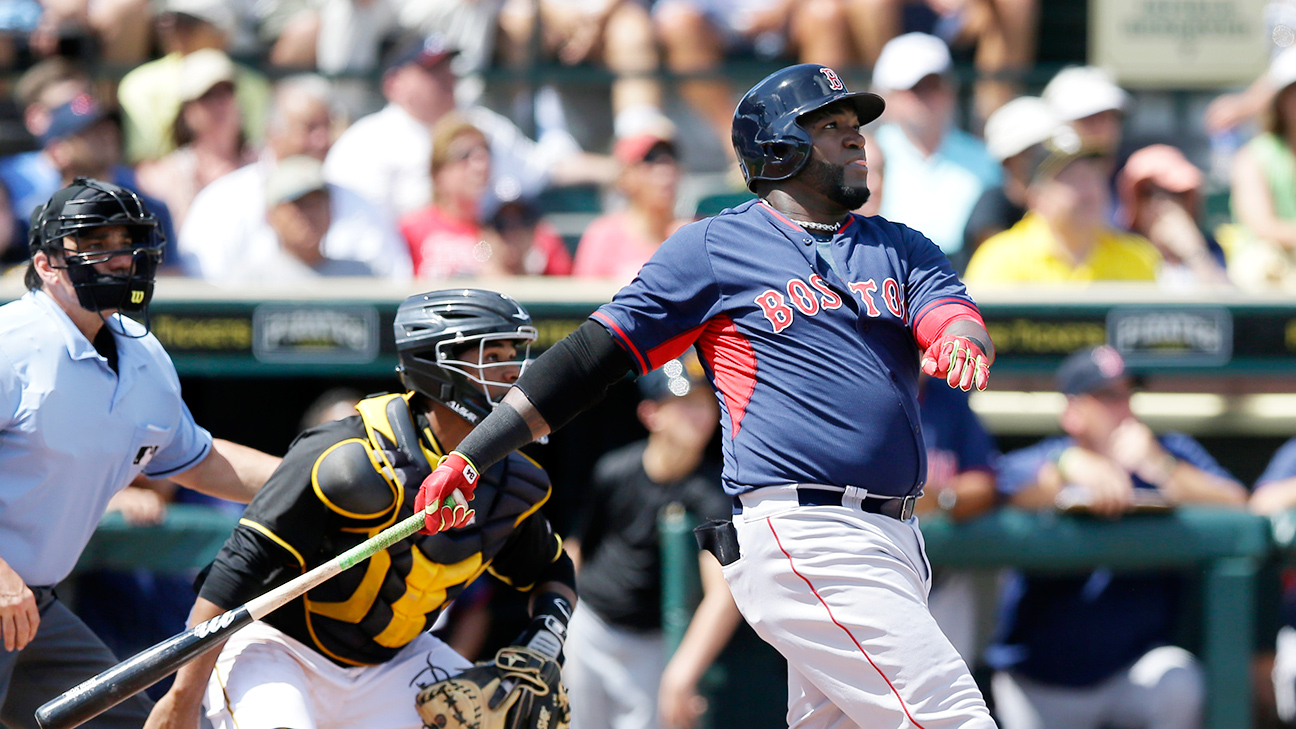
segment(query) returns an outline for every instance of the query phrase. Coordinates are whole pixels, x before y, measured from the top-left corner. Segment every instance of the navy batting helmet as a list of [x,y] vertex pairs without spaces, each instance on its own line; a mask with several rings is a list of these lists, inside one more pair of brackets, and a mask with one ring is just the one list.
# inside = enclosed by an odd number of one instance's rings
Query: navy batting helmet
[[818,64],[799,64],[775,72],[750,89],[737,106],[732,127],[732,139],[748,188],[757,180],[775,181],[787,179],[798,173],[810,158],[812,143],[811,135],[797,123],[800,116],[840,101],[847,101],[854,105],[861,126],[880,117],[885,105],[881,97],[867,92],[850,92],[834,70]]
[[[492,377],[491,373],[510,367],[519,372],[528,362],[530,344],[536,340],[538,333],[525,309],[509,296],[495,292],[473,289],[453,289],[410,296],[399,306],[394,322],[395,340],[400,363],[397,370],[405,387],[445,405],[469,422],[474,424],[491,412],[496,403],[490,388],[506,388],[510,382]],[[515,344],[519,354],[519,360],[483,364],[481,355],[490,342],[507,340]]]

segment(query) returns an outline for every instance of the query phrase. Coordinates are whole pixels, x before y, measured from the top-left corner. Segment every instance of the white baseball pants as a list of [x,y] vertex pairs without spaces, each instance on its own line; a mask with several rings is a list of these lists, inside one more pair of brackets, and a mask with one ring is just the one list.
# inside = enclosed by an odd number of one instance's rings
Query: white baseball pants
[[752,628],[787,659],[789,666],[788,726],[792,729],[844,729],[851,726],[872,729],[994,729],[995,724],[966,665],[932,618],[926,605],[931,573],[915,518],[905,522],[846,506],[799,506],[795,486],[761,488],[742,497],[743,513],[733,516],[742,557],[723,569],[738,607]]
[[1006,672],[997,672],[991,681],[998,715],[1005,729],[1098,729],[1102,727],[1116,727],[1120,729],[1197,729],[1200,725],[1205,693],[1205,679],[1199,664],[1190,652],[1175,646],[1165,646],[1150,650],[1129,668],[1092,687],[1077,688],[1046,685]]
[[658,729],[658,695],[661,677],[666,665],[665,643],[661,631],[638,633],[611,626],[587,606],[578,603],[571,620],[564,649],[566,657],[563,673],[572,712],[571,729]]
[[423,632],[390,661],[375,666],[341,667],[312,649],[263,622],[257,621],[233,635],[223,648],[208,685],[205,704],[213,729],[422,729],[423,725],[414,705],[419,688],[468,669],[473,664],[431,634]]

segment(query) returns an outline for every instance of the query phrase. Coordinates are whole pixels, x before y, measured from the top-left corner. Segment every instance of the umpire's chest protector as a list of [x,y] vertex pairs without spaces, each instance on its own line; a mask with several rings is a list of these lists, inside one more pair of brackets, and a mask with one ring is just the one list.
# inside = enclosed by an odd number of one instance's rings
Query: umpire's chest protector
[[[487,569],[519,525],[539,508],[550,496],[550,483],[542,467],[516,452],[481,475],[472,504],[477,513],[471,525],[432,536],[418,535],[400,542],[313,590],[305,597],[308,628],[314,643],[333,659],[346,664],[370,664],[384,661],[431,626],[441,608]],[[343,440],[316,460],[311,484],[318,498],[341,518],[342,528],[332,529],[321,547],[320,561],[347,550],[413,513],[412,505],[419,486],[441,454],[441,446],[427,427],[420,428],[404,395],[382,395],[358,403],[367,438]],[[403,487],[394,476],[396,468],[407,474]]]

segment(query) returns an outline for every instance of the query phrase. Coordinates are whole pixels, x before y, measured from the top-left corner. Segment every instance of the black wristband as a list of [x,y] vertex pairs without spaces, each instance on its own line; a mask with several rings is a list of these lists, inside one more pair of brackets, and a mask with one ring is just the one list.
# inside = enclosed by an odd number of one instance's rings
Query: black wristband
[[462,454],[480,471],[484,471],[505,458],[514,451],[528,444],[533,440],[531,431],[524,418],[508,403],[500,403],[495,410],[468,434],[455,450]]
[[533,611],[532,619],[528,627],[513,644],[527,647],[562,663],[562,651],[565,640],[567,627],[574,606],[562,594],[555,592],[546,592],[537,596]]
[[968,335],[959,335],[975,344],[981,349],[982,354],[989,356],[989,349],[986,343],[981,340],[980,338]]

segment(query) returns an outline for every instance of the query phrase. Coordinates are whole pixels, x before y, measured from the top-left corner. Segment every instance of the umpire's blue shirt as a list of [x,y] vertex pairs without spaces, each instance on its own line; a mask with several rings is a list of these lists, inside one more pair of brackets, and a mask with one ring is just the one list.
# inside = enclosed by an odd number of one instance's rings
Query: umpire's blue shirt
[[199,463],[211,449],[211,434],[198,426],[181,398],[179,381],[171,360],[156,338],[131,319],[113,315],[107,326],[139,338],[115,335],[119,366],[117,374],[49,295],[39,290],[0,307],[0,556],[30,585],[55,585],[70,573],[111,498],[141,473],[157,479],[182,472]]

